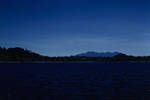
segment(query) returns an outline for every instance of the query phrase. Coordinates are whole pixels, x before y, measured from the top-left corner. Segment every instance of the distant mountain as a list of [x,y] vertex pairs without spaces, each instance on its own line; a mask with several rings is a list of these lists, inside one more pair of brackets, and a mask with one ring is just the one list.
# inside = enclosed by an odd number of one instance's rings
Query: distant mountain
[[74,61],[88,61],[105,62],[110,62],[131,61],[135,61],[140,62],[138,61],[150,62],[150,56],[136,56],[128,55],[118,52],[101,52],[103,53],[95,52],[91,51],[89,52],[78,54],[74,56],[57,57],[50,57],[41,55],[37,53],[35,53],[29,50],[18,47],[14,48],[1,48],[0,46],[0,63],[7,62],[44,62],[42,61],[47,62],[53,62],[57,61],[55,62],[61,61],[59,62],[65,61],[63,62]]
[[112,57],[123,54],[124,53],[116,52],[98,52],[88,51],[90,52],[81,53],[74,56],[79,57]]

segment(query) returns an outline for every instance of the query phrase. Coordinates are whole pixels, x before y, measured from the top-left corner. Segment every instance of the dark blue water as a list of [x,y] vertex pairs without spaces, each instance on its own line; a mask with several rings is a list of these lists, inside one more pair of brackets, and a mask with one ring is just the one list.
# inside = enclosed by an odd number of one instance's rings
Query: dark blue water
[[17,64],[0,64],[0,100],[150,100],[150,63],[41,63],[35,64],[27,63]]

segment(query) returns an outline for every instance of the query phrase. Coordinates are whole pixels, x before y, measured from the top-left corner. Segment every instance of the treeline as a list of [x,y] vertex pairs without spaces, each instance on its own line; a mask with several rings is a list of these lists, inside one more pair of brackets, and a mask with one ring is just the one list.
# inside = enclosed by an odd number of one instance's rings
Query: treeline
[[44,56],[43,56],[39,54],[33,52],[29,50],[17,47],[15,48],[4,48],[0,47],[0,61],[45,61],[45,60],[49,58]]
[[92,62],[129,62],[127,61],[131,62],[135,62],[133,61],[138,62],[150,62],[150,56],[140,56],[138,57],[125,55],[123,54],[124,55],[119,55],[112,57],[77,57],[73,56],[67,57],[51,57],[49,61],[83,61],[87,62],[85,61]]
[[15,48],[4,48],[0,47],[0,62],[16,62],[14,61],[19,62],[30,62],[39,61],[44,62],[53,61],[51,62],[62,61],[88,61],[105,62],[112,62],[129,61],[138,61],[138,62],[142,61],[149,62],[150,60],[150,56],[138,56],[140,57],[131,56],[123,54],[120,54],[113,57],[79,57],[75,56],[59,57],[53,57],[43,56],[37,53],[35,53],[29,50],[17,47]]

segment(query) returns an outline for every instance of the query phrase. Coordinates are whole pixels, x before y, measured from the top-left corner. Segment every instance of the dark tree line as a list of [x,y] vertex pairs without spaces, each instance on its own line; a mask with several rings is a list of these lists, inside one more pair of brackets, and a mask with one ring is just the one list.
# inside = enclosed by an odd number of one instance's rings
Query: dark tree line
[[15,48],[4,48],[0,47],[0,61],[43,61],[47,59],[49,57],[42,56],[29,50],[28,50],[21,48],[17,47]]
[[60,61],[88,61],[105,62],[115,62],[119,61],[117,62],[124,61],[139,61],[137,62],[144,61],[148,61],[149,63],[150,59],[150,56],[140,56],[134,57],[136,56],[131,56],[123,54],[120,54],[113,57],[79,57],[75,56],[59,57],[53,57],[43,56],[37,53],[35,53],[29,50],[17,47],[15,48],[4,48],[0,47],[0,61],[2,62],[17,61],[21,62],[40,61],[53,61],[51,62]]

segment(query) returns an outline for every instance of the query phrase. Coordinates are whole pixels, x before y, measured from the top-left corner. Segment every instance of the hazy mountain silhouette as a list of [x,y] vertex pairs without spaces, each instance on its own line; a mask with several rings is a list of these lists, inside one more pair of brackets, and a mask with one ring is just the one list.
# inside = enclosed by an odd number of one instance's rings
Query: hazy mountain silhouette
[[87,52],[75,55],[75,56],[80,57],[113,57],[117,55],[123,54],[124,53],[116,52],[98,52],[90,51],[88,52]]
[[94,61],[107,62],[114,61],[112,62],[121,61],[148,61],[149,63],[150,59],[150,56],[131,56],[118,52],[106,52],[102,53],[94,52],[89,52],[78,54],[74,56],[58,57],[50,57],[41,55],[37,53],[35,53],[29,50],[18,47],[14,48],[1,48],[0,46],[0,62],[26,62],[30,61],[28,62],[37,61],[53,61],[51,62],[56,61]]

